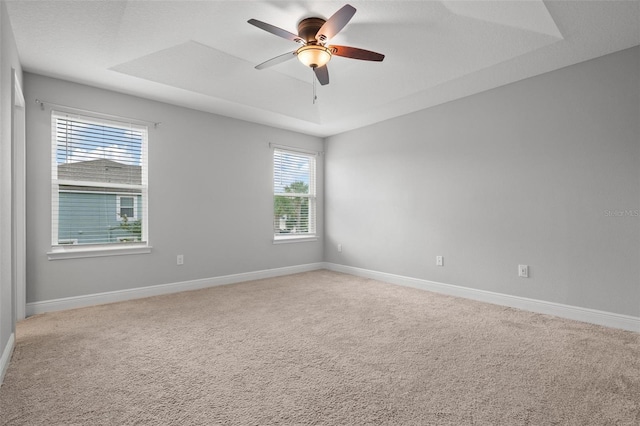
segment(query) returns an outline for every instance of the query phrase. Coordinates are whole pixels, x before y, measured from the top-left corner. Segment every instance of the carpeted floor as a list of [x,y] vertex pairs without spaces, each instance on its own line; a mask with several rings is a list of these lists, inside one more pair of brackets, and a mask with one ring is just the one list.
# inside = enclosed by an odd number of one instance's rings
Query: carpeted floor
[[640,334],[632,333],[436,294],[327,271],[313,272],[126,302],[34,316],[18,324],[16,348],[0,392],[0,425],[425,425],[640,425]]

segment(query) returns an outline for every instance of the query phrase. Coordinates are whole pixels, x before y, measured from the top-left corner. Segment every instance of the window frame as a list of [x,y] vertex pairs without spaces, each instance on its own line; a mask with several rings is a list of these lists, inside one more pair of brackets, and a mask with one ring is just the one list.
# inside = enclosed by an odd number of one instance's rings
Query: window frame
[[[317,162],[318,152],[312,151],[286,146],[271,144],[272,152],[272,201],[274,201],[276,196],[284,196],[293,198],[298,197],[304,197],[309,199],[308,226],[308,232],[290,234],[292,233],[279,234],[275,232],[275,212],[272,206],[271,216],[273,244],[294,243],[303,242],[312,242],[318,240],[317,229]],[[275,183],[276,167],[276,151],[288,154],[308,157],[311,160],[309,164],[309,185],[308,194],[300,194],[294,193],[290,194],[276,193]]]
[[[50,160],[51,168],[51,250],[47,252],[48,260],[59,260],[121,255],[144,254],[150,253],[152,248],[149,243],[148,198],[148,149],[149,129],[146,124],[141,124],[135,120],[127,121],[115,120],[111,118],[103,118],[100,113],[81,112],[57,110],[51,110],[51,156]],[[67,119],[72,119],[83,123],[110,126],[123,129],[130,128],[141,132],[142,137],[140,149],[141,181],[139,188],[140,192],[133,194],[119,191],[115,192],[117,197],[117,207],[116,214],[119,218],[120,206],[120,195],[134,198],[134,217],[130,220],[141,220],[142,224],[141,242],[122,242],[87,244],[68,244],[69,239],[63,239],[61,244],[58,236],[59,214],[58,210],[60,189],[66,182],[57,178],[57,150],[56,123],[58,118]],[[121,184],[111,184],[106,186],[112,189],[104,193],[114,193],[118,187],[122,188],[126,186]],[[137,216],[141,206],[141,217]],[[137,196],[141,196],[140,205]]]

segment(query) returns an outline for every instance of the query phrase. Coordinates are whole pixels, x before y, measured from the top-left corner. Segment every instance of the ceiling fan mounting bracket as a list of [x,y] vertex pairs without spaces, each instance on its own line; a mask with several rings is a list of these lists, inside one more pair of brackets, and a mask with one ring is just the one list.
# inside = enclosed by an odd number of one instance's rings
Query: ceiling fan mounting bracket
[[326,37],[320,34],[317,40],[316,36],[321,27],[323,26],[326,21],[323,19],[315,17],[311,17],[302,20],[298,25],[298,35],[308,44],[317,44],[326,41]]

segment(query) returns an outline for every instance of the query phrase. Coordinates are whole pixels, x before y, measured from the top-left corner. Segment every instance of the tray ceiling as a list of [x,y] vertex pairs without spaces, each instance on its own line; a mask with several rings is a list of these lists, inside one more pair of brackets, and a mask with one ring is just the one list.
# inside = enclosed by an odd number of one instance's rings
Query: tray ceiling
[[640,3],[636,1],[349,1],[357,10],[354,18],[330,43],[358,47],[386,54],[384,63],[370,62],[334,57],[328,65],[331,82],[326,86],[316,85],[318,100],[313,104],[313,72],[294,59],[265,70],[254,70],[255,64],[296,49],[297,45],[247,24],[251,17],[295,33],[299,20],[312,16],[327,18],[346,3],[330,1],[6,1],[23,68],[28,71],[105,88],[178,105],[319,136],[331,135],[422,109],[640,44]]

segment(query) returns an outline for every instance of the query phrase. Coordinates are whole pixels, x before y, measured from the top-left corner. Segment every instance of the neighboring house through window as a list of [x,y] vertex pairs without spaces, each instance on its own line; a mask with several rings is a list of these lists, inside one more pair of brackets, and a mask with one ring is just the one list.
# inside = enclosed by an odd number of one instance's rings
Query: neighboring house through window
[[284,242],[305,239],[315,239],[316,235],[316,158],[315,154],[280,148],[275,147],[273,155],[274,225],[274,241]]
[[79,246],[96,245],[112,246],[135,242],[144,243],[148,242],[147,212],[147,126],[137,125],[62,113],[53,111],[52,117],[52,249],[72,246],[78,250]]

